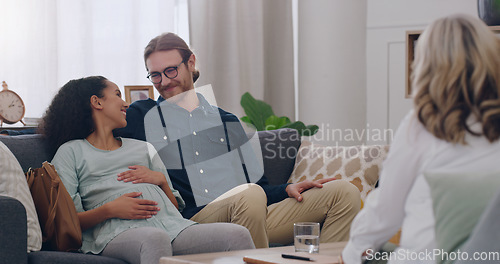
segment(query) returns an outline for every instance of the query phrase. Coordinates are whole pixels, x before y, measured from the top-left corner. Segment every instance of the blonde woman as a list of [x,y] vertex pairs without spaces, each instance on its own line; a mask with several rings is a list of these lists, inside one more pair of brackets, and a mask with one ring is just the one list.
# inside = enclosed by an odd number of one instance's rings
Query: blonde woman
[[[378,250],[401,226],[402,234],[400,244],[389,263],[409,262],[414,263],[435,263],[436,260],[426,258],[426,255],[409,253],[431,252],[436,248],[435,223],[430,186],[423,175],[430,172],[458,173],[484,171],[500,171],[500,144],[498,140],[500,136],[500,44],[498,39],[484,23],[476,18],[464,15],[455,15],[439,19],[431,24],[419,38],[413,68],[414,108],[403,120],[397,132],[388,156],[384,164],[380,179],[380,187],[370,194],[363,210],[357,215],[351,227],[350,239],[342,254],[342,258],[345,263],[361,263],[363,259]],[[408,256],[421,256],[410,260]]]

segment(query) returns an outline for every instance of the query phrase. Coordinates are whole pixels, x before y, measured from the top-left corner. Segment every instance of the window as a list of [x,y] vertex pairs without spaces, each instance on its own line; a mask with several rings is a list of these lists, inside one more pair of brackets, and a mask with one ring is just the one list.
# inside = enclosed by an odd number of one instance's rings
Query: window
[[26,117],[41,117],[57,90],[71,79],[94,75],[103,75],[123,89],[123,85],[150,85],[144,65],[142,52],[150,39],[164,32],[175,32],[188,41],[189,34],[188,29],[187,0],[157,0],[139,1],[109,0],[105,1],[95,0],[75,0],[71,1],[61,0],[50,1],[29,0],[25,1],[0,1],[0,8],[3,12],[0,18],[0,56],[2,60],[0,67],[0,81],[6,81],[11,89],[22,97],[26,105]]

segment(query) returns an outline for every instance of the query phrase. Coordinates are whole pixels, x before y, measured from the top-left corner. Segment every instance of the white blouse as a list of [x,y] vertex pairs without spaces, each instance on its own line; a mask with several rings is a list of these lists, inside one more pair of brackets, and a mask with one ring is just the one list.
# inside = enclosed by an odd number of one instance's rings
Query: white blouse
[[[432,252],[435,247],[434,218],[430,189],[424,177],[424,172],[443,172],[452,173],[483,172],[500,171],[500,142],[489,143],[484,137],[477,137],[467,134],[465,139],[468,145],[452,144],[437,138],[427,131],[417,118],[412,110],[404,119],[397,131],[388,155],[384,162],[380,177],[379,187],[370,193],[363,208],[353,221],[351,228],[350,239],[342,254],[345,263],[361,263],[363,252],[368,249],[373,249],[374,253],[402,227],[401,243],[388,263],[435,263],[434,259],[425,253]],[[470,127],[475,131],[480,131],[481,127],[477,122]],[[419,255],[418,260],[412,258]]]

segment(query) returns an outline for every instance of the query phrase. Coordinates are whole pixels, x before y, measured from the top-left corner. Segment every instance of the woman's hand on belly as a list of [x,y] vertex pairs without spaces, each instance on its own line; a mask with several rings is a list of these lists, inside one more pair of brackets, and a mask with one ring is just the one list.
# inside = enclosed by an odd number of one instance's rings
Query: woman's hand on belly
[[120,181],[136,183],[148,183],[160,186],[167,183],[166,177],[161,172],[153,171],[146,167],[137,165],[127,167],[131,170],[129,170],[118,174],[118,180]]
[[131,192],[133,193],[128,193],[121,196],[116,199],[101,206],[90,210],[78,213],[81,227],[83,231],[93,227],[102,222],[112,218],[129,219],[146,219],[156,215],[160,208],[156,206],[157,202],[150,200],[135,198],[143,194],[140,192]]
[[174,206],[178,209],[178,203],[172,192],[164,174],[160,173],[162,172],[153,171],[146,167],[138,165],[128,166],[129,170],[118,174],[118,180],[120,181],[136,183],[148,183],[158,185],[162,189]]
[[133,192],[125,194],[110,202],[103,206],[107,206],[110,218],[131,219],[145,219],[150,218],[155,215],[160,209],[157,205],[158,203],[154,201],[150,200],[135,198],[143,194],[140,192]]

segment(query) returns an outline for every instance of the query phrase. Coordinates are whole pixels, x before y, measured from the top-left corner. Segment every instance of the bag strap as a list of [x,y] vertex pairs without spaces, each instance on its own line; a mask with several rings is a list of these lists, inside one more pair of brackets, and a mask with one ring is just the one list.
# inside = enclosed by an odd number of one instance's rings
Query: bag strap
[[27,172],[26,174],[26,178],[28,186],[28,187],[31,191],[32,184],[33,186],[35,171],[30,167]]
[[[42,168],[48,173],[46,174],[50,177],[51,183],[49,205],[49,211],[48,218],[46,223],[45,228],[48,234],[53,234],[55,227],[55,221],[56,210],[60,195],[59,185],[61,181],[57,173],[52,164],[51,164],[46,161],[42,164]],[[53,192],[56,192],[55,197]]]

